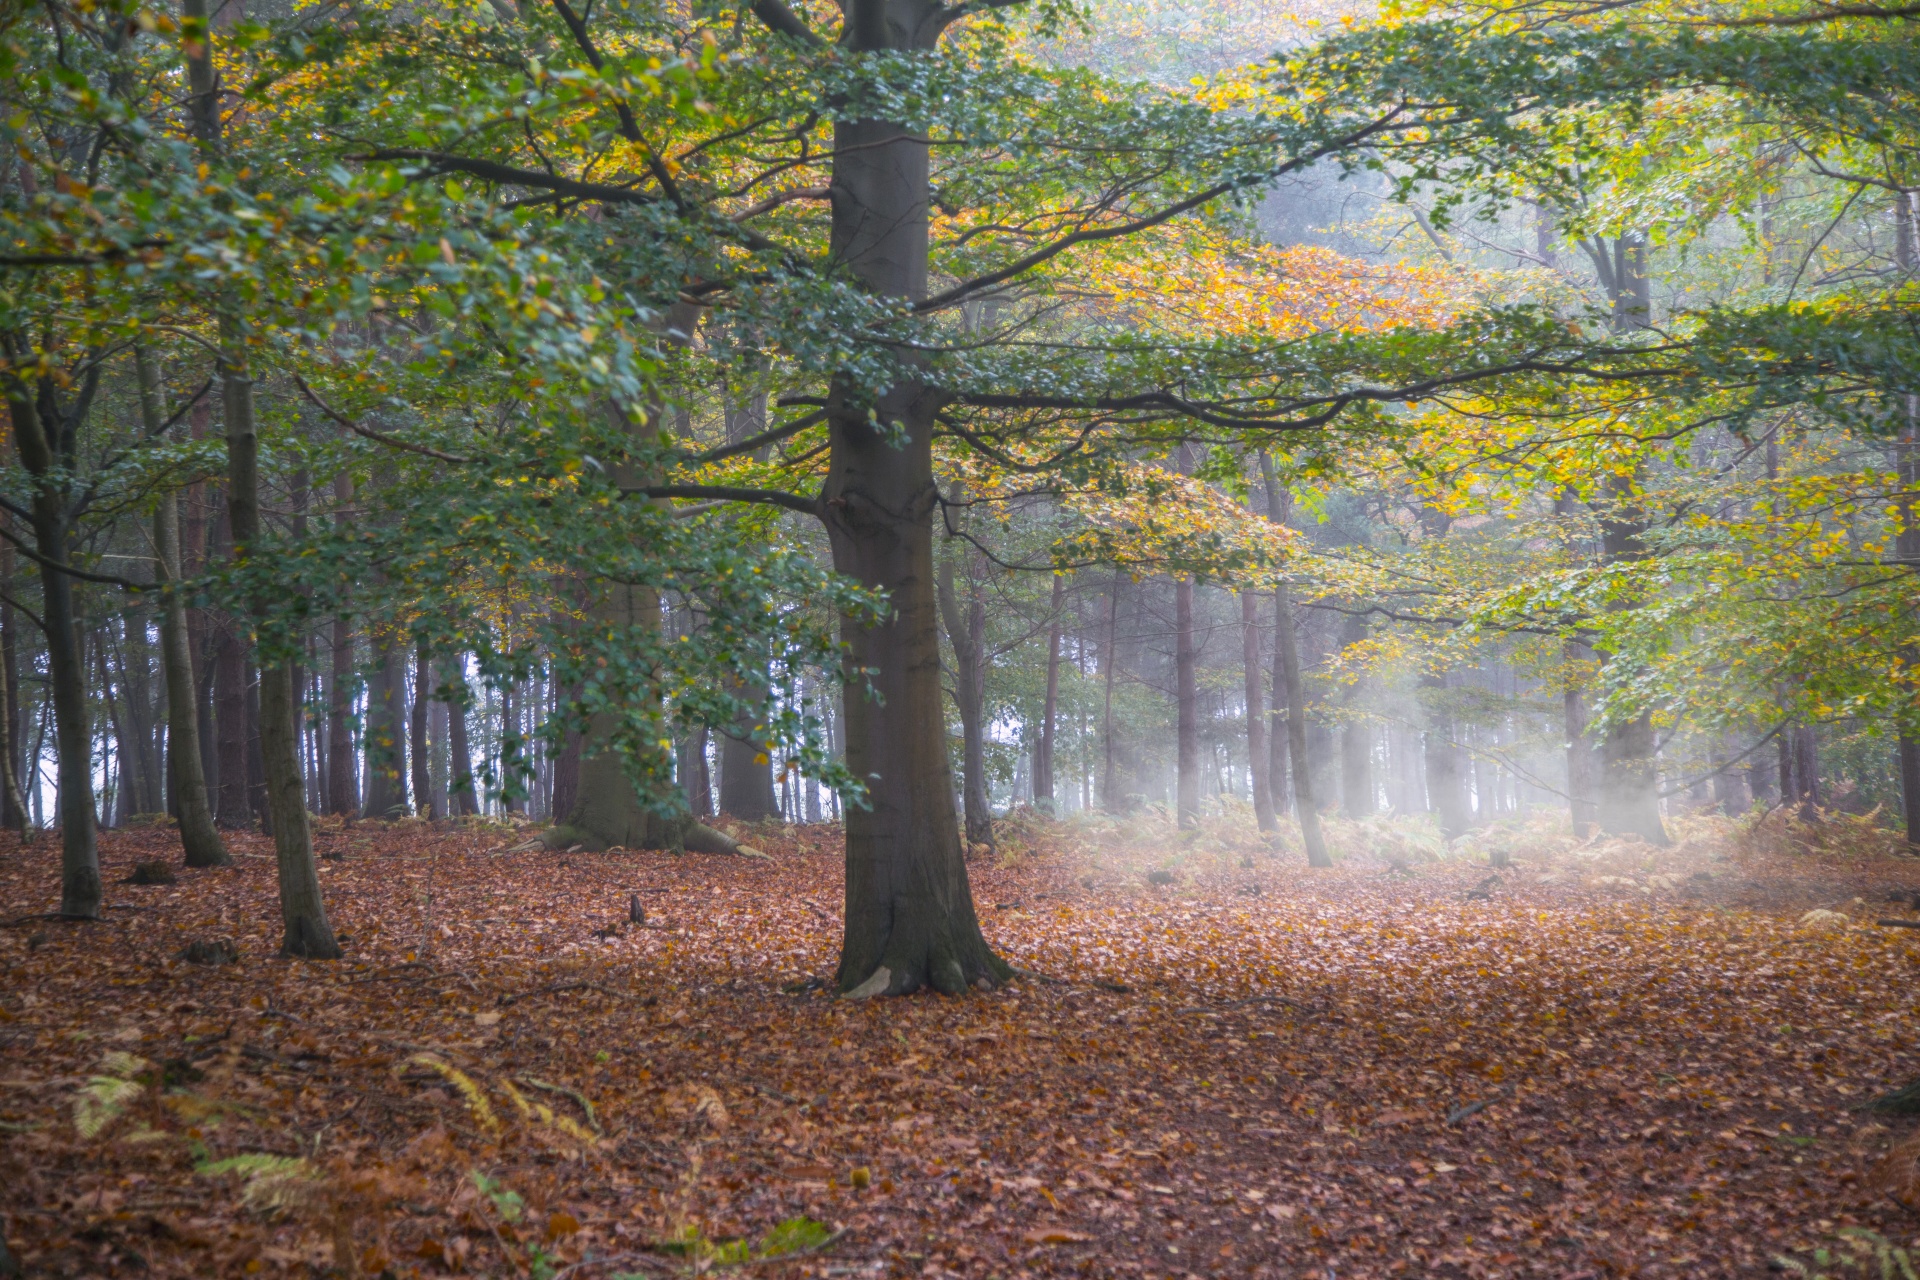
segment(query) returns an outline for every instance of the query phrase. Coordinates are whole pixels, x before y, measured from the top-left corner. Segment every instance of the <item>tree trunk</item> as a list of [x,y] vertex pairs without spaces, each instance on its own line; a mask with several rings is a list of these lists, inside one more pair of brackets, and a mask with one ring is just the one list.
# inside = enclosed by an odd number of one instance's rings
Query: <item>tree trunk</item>
[[238,618],[221,618],[215,622],[213,676],[213,700],[219,762],[217,808],[220,825],[233,829],[248,829],[254,824],[249,792],[246,660],[237,632],[240,625]]
[[[282,659],[260,670],[258,695],[261,753],[277,863],[279,894],[284,926],[282,954],[309,959],[336,959],[342,954],[326,915],[313,854],[298,746],[299,706],[293,663]],[[245,347],[235,322],[223,316],[221,328],[223,397],[227,430],[229,514],[236,561],[245,563],[261,538],[258,457],[252,377],[245,361]]]
[[[166,681],[169,731],[168,752],[185,862],[188,867],[228,866],[232,861],[215,826],[203,773],[198,720],[198,707],[184,602],[179,585],[183,581],[177,502],[172,492],[161,494],[155,513],[156,568],[158,580],[164,584],[160,618],[163,673]],[[142,367],[143,399],[147,390],[147,368]],[[158,378],[156,369],[152,384],[157,398]],[[155,405],[155,417],[159,419],[161,406]]]
[[[710,734],[704,725],[687,734],[681,744],[679,770],[682,785],[687,794],[689,810],[696,819],[704,819],[713,815],[713,789],[707,757]],[[577,774],[579,758],[578,745],[571,746],[573,757],[572,767]],[[566,760],[566,752],[562,753],[562,765]],[[560,789],[556,781],[556,795]],[[574,741],[570,732],[569,743]]]
[[1124,579],[1122,572],[1116,568],[1108,595],[1108,612],[1107,639],[1102,656],[1103,704],[1102,744],[1103,748],[1102,778],[1100,792],[1102,806],[1110,813],[1121,813],[1126,805],[1117,790],[1113,717],[1113,696],[1118,657],[1117,630],[1120,596]]
[[1568,783],[1568,806],[1573,835],[1577,839],[1585,839],[1590,835],[1597,816],[1593,793],[1593,752],[1588,738],[1584,696],[1574,677],[1574,665],[1584,657],[1582,644],[1574,639],[1563,643],[1563,656],[1568,668],[1563,694],[1563,725]]
[[978,582],[973,583],[965,610],[960,609],[953,583],[953,556],[940,566],[938,585],[940,607],[955,656],[954,694],[962,725],[963,755],[962,784],[965,833],[968,846],[994,847],[992,816],[985,773],[984,728],[985,606]]
[[1471,823],[1461,749],[1455,741],[1452,715],[1440,701],[1447,687],[1445,676],[1428,674],[1421,678],[1422,688],[1440,696],[1428,698],[1427,723],[1423,750],[1429,806],[1447,839],[1457,838],[1470,828]]
[[416,646],[409,725],[409,754],[412,788],[417,813],[431,820],[442,816],[433,809],[433,791],[428,750],[428,716],[432,686],[431,662],[428,650],[423,645]]
[[[1649,712],[1627,721],[1614,720],[1601,747],[1598,823],[1609,835],[1637,835],[1658,846],[1670,843],[1659,810],[1656,744]],[[1647,236],[1635,232],[1619,237],[1613,245],[1611,266],[1600,273],[1612,297],[1612,327],[1624,335],[1651,328],[1650,279],[1647,268]],[[1641,539],[1647,524],[1640,505],[1634,473],[1609,476],[1607,499],[1601,510],[1602,554],[1608,565],[1642,559],[1647,553]],[[1597,266],[1608,255],[1595,254]]]
[[1270,832],[1278,828],[1269,773],[1272,762],[1267,733],[1267,715],[1257,599],[1253,593],[1242,591],[1240,595],[1243,649],[1244,695],[1246,710],[1250,788],[1258,827],[1261,832]]
[[[1012,970],[992,953],[979,929],[960,845],[944,731],[931,521],[939,497],[933,474],[931,443],[937,399],[913,374],[923,357],[902,349],[897,379],[887,388],[863,386],[837,376],[829,399],[830,461],[822,508],[837,570],[889,600],[889,616],[871,626],[849,616],[842,626],[849,668],[872,670],[873,697],[851,680],[844,701],[846,760],[853,775],[867,782],[866,804],[847,813],[845,930],[836,981],[842,991],[859,996],[909,992],[929,984],[945,994],[1005,979]],[[875,296],[911,301],[925,296],[928,266],[929,146],[917,127],[870,119],[840,119],[834,125],[830,255],[850,276]],[[940,0],[847,0],[841,43],[851,55],[931,48],[940,35]]]
[[1065,579],[1063,575],[1053,574],[1049,607],[1048,653],[1040,735],[1034,757],[1032,789],[1035,807],[1050,813],[1055,811],[1055,746],[1057,738],[1057,718]]
[[[30,817],[22,789],[27,783],[25,744],[27,736],[23,722],[20,698],[17,624],[12,606],[0,599],[0,677],[5,680],[4,698],[0,698],[0,715],[4,715],[7,744],[5,756],[0,756],[0,768],[5,770],[6,790],[0,797],[0,824],[27,837]],[[14,585],[15,556],[12,543],[0,543],[0,588],[11,596]],[[11,527],[13,516],[0,511],[0,520]]]
[[1175,583],[1176,814],[1177,826],[1189,829],[1198,822],[1200,795],[1196,654],[1193,608],[1194,587],[1190,578],[1179,578]]
[[373,663],[368,682],[368,704],[365,733],[369,778],[363,816],[378,819],[395,819],[408,813],[404,716],[405,688],[404,651],[388,628],[376,628],[373,634]]
[[[1274,594],[1276,649],[1287,700],[1287,735],[1296,810],[1310,867],[1324,868],[1333,866],[1320,824],[1320,816],[1312,781],[1306,734],[1306,709],[1288,585],[1282,578]],[[1269,458],[1263,451],[1260,461],[1268,499],[1268,520],[1284,527],[1289,516],[1290,495],[1278,481]]]
[[[1374,730],[1361,705],[1365,692],[1365,679],[1356,679],[1348,685],[1343,699],[1346,711],[1345,723],[1341,727],[1341,784],[1342,808],[1347,818],[1365,818],[1375,811],[1374,781],[1372,763]],[[1340,641],[1343,650],[1365,643],[1369,630],[1365,617],[1355,614],[1344,616]]]
[[[770,749],[766,741],[755,736],[756,725],[744,724],[735,727],[735,732],[722,734],[721,745],[720,811],[745,822],[758,822],[778,815],[779,809],[774,790]],[[765,685],[741,686],[739,692],[756,702],[765,697]]]
[[440,683],[448,702],[449,724],[449,812],[455,816],[471,816],[479,813],[479,805],[474,782],[467,716],[468,692],[462,659],[457,654],[443,661]]
[[[102,901],[92,779],[92,748],[85,676],[71,576],[46,561],[64,565],[72,551],[72,532],[65,488],[70,462],[57,451],[33,397],[17,382],[8,385],[8,405],[20,460],[34,481],[30,516],[37,550],[46,560],[41,563],[43,613],[48,649],[48,672],[56,731],[59,817],[62,834],[62,917],[97,919]],[[49,389],[40,397],[51,404],[54,396]]]

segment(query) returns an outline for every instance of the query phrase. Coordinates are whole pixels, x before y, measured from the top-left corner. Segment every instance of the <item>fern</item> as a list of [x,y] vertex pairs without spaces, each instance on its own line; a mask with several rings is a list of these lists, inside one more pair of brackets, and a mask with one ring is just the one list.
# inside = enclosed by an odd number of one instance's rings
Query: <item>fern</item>
[[262,1153],[250,1153],[199,1165],[196,1172],[210,1176],[237,1174],[243,1176],[242,1201],[246,1206],[263,1212],[276,1213],[308,1206],[319,1199],[324,1189],[324,1174],[307,1159]]
[[409,1060],[414,1063],[425,1066],[441,1075],[460,1092],[476,1122],[489,1134],[498,1135],[501,1131],[501,1123],[480,1085],[457,1068],[427,1054],[418,1054]]
[[1848,1227],[1837,1233],[1843,1243],[1843,1251],[1821,1247],[1813,1249],[1806,1260],[1778,1255],[1772,1260],[1778,1269],[1807,1280],[1836,1280],[1849,1275],[1872,1276],[1879,1280],[1920,1280],[1911,1254],[1877,1233],[1865,1228]]
[[97,1137],[145,1091],[145,1085],[133,1078],[151,1065],[147,1061],[123,1051],[112,1051],[102,1059],[101,1066],[105,1074],[93,1075],[75,1096],[73,1106],[75,1127],[82,1139],[91,1140]]

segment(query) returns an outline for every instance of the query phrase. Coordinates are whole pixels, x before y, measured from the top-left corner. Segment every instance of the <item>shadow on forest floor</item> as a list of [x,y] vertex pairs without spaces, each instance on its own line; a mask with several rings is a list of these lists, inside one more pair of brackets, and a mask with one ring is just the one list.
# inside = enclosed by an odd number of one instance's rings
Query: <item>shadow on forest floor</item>
[[[847,1004],[795,987],[832,971],[839,929],[838,833],[822,826],[754,834],[773,861],[647,854],[490,854],[513,840],[496,828],[322,823],[323,883],[349,958],[329,965],[281,961],[270,846],[238,835],[239,866],[149,887],[115,883],[103,924],[24,920],[57,900],[56,844],[0,849],[0,1215],[28,1275],[655,1276],[747,1266],[755,1275],[1753,1276],[1776,1255],[1850,1238],[1865,1253],[1909,1246],[1917,1225],[1875,1172],[1911,1123],[1850,1109],[1912,1076],[1919,933],[1871,923],[1910,914],[1920,863],[1848,850],[1873,839],[1693,820],[1677,848],[1575,843],[1543,826],[1490,832],[1449,855],[1411,824],[1345,824],[1341,867],[1315,873],[1223,822],[1184,842],[1159,819],[1053,824],[1024,815],[1007,826],[1003,859],[973,866],[974,893],[989,939],[1034,978],[993,994]],[[172,851],[169,831],[103,834],[108,880]],[[188,964],[183,947],[227,938],[238,963]],[[1500,848],[1519,859],[1490,884],[1486,853]]]

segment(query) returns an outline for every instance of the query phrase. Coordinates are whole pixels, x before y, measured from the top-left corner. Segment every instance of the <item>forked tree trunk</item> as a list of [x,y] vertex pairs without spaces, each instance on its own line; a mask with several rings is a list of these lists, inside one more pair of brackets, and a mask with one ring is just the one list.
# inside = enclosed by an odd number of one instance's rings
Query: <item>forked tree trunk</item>
[[1240,595],[1243,649],[1244,693],[1246,708],[1250,786],[1258,830],[1270,833],[1278,827],[1270,779],[1271,756],[1267,734],[1267,716],[1257,599],[1253,593],[1243,591]]
[[[154,517],[156,579],[163,585],[160,620],[162,666],[167,698],[169,767],[186,866],[211,867],[228,865],[232,862],[215,825],[203,772],[196,693],[184,600],[180,590],[183,574],[177,499],[171,490],[160,495]],[[158,368],[146,347],[136,347],[143,427],[149,435],[157,434],[165,418]]]

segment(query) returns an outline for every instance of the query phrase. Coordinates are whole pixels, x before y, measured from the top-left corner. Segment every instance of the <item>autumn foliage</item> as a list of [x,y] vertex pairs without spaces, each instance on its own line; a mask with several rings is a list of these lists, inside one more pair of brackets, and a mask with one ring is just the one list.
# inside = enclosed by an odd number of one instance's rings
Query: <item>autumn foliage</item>
[[[176,885],[114,885],[103,924],[38,920],[54,864],[45,843],[4,856],[0,1042],[6,1046],[0,1210],[30,1275],[671,1275],[749,1263],[763,1275],[1755,1275],[1772,1257],[1874,1237],[1885,1257],[1912,1233],[1913,1144],[1882,1154],[1909,1122],[1855,1109],[1911,1074],[1914,933],[1871,923],[1909,913],[1912,867],[1877,856],[1788,853],[1704,819],[1669,851],[1627,842],[1576,843],[1541,826],[1479,832],[1515,858],[1496,878],[1471,851],[1437,859],[1412,829],[1334,827],[1341,867],[1310,873],[1225,819],[1184,840],[1153,815],[1124,822],[1012,822],[998,864],[973,868],[990,939],[1029,976],[993,995],[847,1004],[820,991],[839,937],[838,838],[826,827],[755,832],[773,860],[499,852],[514,834],[489,826],[327,825],[318,834],[349,962],[325,967],[273,958],[274,887],[264,839],[236,835],[237,871],[182,872]],[[103,837],[113,880],[173,838],[158,828]],[[190,964],[183,947],[229,938],[236,963]]]

